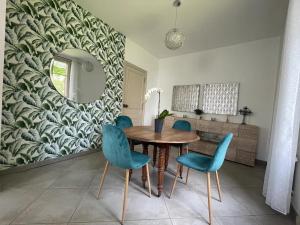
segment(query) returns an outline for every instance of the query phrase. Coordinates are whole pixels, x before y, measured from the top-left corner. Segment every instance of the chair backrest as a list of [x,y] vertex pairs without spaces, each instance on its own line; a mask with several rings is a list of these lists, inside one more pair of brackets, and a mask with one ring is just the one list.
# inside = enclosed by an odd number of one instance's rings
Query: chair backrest
[[127,116],[123,115],[117,117],[115,123],[116,121],[116,126],[122,129],[128,128],[133,126],[133,124],[131,118]]
[[191,126],[190,122],[189,122],[185,120],[178,120],[173,124],[172,128],[179,130],[186,131],[191,131],[192,129],[191,130]]
[[129,144],[126,136],[122,129],[112,125],[108,124],[103,127],[102,147],[105,158],[114,166],[127,169],[131,167],[132,163],[132,159]]
[[232,140],[233,136],[233,134],[232,133],[228,133],[220,142],[218,145],[216,150],[209,167],[208,170],[209,171],[214,172],[218,170],[219,170],[223,163],[229,146]]

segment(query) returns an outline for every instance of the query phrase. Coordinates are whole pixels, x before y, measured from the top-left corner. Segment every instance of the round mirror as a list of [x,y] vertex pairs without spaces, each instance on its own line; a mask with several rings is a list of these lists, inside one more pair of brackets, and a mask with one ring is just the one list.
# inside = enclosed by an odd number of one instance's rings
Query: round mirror
[[88,103],[99,99],[105,88],[106,76],[101,64],[96,58],[87,52],[83,50],[79,49],[67,49],[53,57],[50,68],[51,78],[53,84],[58,92],[65,97],[76,102],[81,103]]

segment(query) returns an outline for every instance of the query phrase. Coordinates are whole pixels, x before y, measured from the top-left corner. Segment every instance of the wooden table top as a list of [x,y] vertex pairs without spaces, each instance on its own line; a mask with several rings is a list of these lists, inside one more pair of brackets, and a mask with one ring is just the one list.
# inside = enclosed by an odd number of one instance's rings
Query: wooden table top
[[138,140],[138,141],[155,143],[159,143],[164,144],[162,143],[171,144],[180,144],[191,143],[196,141],[200,139],[196,132],[192,131],[191,132],[187,131],[182,131],[170,128],[168,128],[164,127],[162,133],[155,133],[154,131],[154,127],[148,126],[135,126],[128,128],[124,129],[124,131],[129,139]]

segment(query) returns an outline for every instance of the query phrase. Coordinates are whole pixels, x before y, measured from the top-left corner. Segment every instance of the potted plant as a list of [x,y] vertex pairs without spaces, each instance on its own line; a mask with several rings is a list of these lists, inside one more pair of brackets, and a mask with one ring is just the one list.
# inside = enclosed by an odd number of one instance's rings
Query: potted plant
[[165,110],[162,111],[155,120],[155,132],[157,133],[161,133],[163,127],[164,121],[164,119],[168,116],[174,115],[170,113],[169,112],[169,111],[165,109]]
[[203,118],[200,116],[204,113],[202,109],[195,109],[194,111],[196,115],[199,115],[199,119]]

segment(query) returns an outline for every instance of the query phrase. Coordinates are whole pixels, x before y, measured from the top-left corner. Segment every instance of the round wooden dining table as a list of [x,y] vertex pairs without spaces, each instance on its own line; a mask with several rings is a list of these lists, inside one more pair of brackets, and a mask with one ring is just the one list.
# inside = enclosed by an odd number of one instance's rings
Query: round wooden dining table
[[[153,127],[149,126],[135,126],[128,128],[124,129],[124,131],[127,136],[127,138],[133,140],[141,142],[143,146],[143,154],[148,154],[148,145],[154,145],[156,149],[158,147],[159,152],[158,165],[158,180],[157,185],[158,193],[158,197],[160,197],[163,190],[164,178],[164,174],[166,167],[165,165],[168,163],[168,152],[170,148],[170,145],[177,145],[182,146],[182,145],[194,142],[200,139],[196,132],[192,131],[181,131],[176,129],[168,128],[164,127],[163,131],[160,133],[155,133]],[[147,178],[146,175],[146,167],[143,167],[142,178],[143,184],[145,188],[145,183]]]

